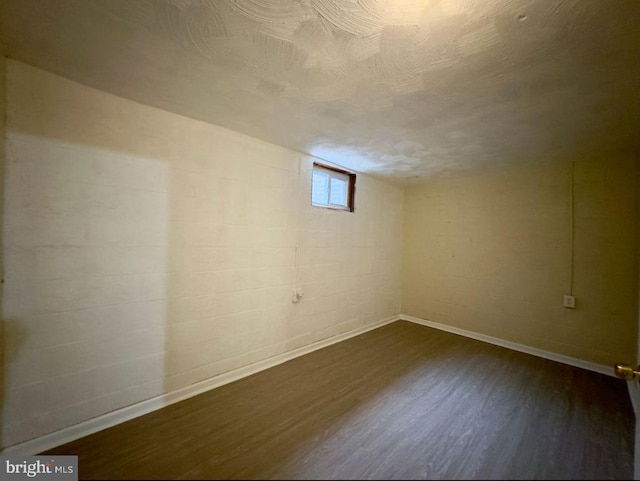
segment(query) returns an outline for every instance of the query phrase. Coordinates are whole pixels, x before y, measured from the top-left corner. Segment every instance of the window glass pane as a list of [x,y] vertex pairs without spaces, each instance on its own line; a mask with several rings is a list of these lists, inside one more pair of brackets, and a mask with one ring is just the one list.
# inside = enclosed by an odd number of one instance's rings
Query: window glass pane
[[312,172],[311,187],[311,205],[333,209],[346,210],[352,212],[354,211],[352,194],[355,184],[355,174],[353,174],[333,168],[325,167],[314,163]]
[[314,169],[312,179],[312,204],[328,205],[329,189],[329,183],[330,177],[328,173],[315,170]]
[[330,194],[329,203],[334,205],[347,206],[347,182],[344,180],[332,177],[330,183]]

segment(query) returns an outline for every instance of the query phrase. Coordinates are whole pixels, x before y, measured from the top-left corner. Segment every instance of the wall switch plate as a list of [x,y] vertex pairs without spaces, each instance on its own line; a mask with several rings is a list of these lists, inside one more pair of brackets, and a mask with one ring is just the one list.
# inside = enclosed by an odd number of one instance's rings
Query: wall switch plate
[[575,297],[571,295],[564,295],[563,298],[563,307],[573,309],[575,308]]

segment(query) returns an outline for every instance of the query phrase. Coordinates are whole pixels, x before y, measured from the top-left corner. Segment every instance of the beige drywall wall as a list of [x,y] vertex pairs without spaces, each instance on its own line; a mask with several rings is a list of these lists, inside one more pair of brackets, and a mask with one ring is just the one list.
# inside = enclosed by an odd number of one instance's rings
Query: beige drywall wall
[[[7,354],[2,432],[5,447],[27,440],[287,351],[388,318],[400,312],[401,245],[403,190],[365,175],[358,175],[355,213],[338,212],[309,206],[312,158],[231,131],[119,98],[9,60],[6,199],[4,220],[6,281],[3,301]],[[305,290],[300,304],[290,302],[293,287]]]
[[574,311],[562,307],[562,298],[570,287],[571,234],[570,223],[570,162],[549,162],[506,170],[435,179],[423,185],[409,188],[405,191],[403,271],[403,313],[495,337],[598,363],[609,364],[635,358],[637,328],[635,270],[637,162],[618,159],[581,159],[574,163],[574,208],[575,212],[573,290],[578,305]]

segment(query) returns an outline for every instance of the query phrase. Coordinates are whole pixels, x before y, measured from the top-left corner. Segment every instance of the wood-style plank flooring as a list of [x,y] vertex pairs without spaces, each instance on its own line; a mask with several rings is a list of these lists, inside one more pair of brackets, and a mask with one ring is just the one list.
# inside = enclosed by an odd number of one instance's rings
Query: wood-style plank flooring
[[398,321],[144,416],[48,451],[52,454],[78,454],[80,479],[239,479],[632,479],[634,417],[624,381],[403,321]]

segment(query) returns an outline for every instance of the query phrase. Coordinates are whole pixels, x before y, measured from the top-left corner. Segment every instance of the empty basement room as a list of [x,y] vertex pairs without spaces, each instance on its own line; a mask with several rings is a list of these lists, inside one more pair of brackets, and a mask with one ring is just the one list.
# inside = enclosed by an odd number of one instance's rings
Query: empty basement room
[[639,332],[640,2],[631,0],[181,0],[0,0],[0,96],[2,188],[2,333],[0,479],[61,476],[70,479],[640,479],[640,443],[634,415],[640,404]]

